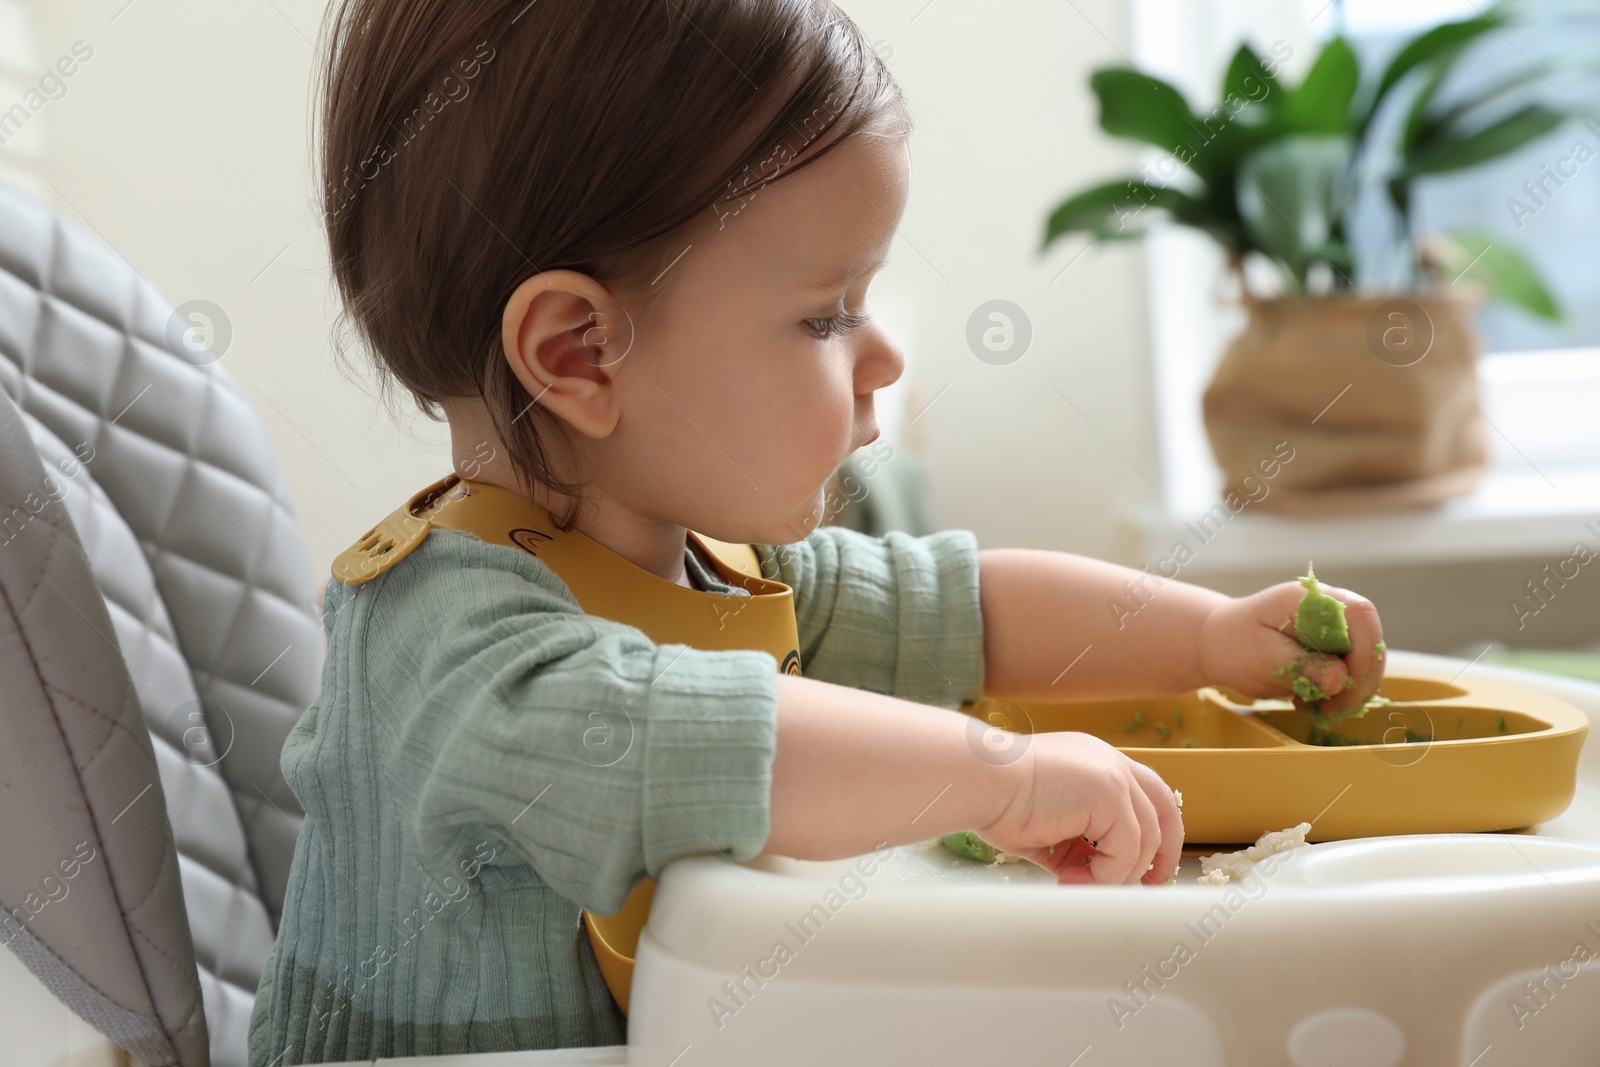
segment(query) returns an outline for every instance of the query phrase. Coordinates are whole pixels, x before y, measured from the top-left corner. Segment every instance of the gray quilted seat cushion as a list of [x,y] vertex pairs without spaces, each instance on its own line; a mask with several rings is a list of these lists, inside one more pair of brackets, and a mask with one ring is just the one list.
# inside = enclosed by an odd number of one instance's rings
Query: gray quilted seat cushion
[[[31,701],[9,696],[4,715],[8,734],[29,720],[70,740],[34,758],[69,760],[63,776],[85,799],[76,813],[33,799],[7,805],[0,826],[0,855],[24,837],[50,857],[91,835],[115,891],[78,901],[73,909],[106,908],[133,947],[131,957],[51,926],[48,908],[27,924],[40,946],[27,964],[84,1018],[151,1063],[244,1065],[252,999],[277,923],[302,812],[280,775],[279,756],[286,733],[317,695],[323,651],[309,562],[269,438],[251,406],[214,357],[176,343],[171,308],[148,282],[98,238],[17,188],[0,182],[0,386],[15,405],[0,404],[0,427],[7,426],[0,518],[13,551],[0,572],[14,620],[0,658],[21,673],[31,660],[40,679]],[[171,1040],[136,1047],[111,1027],[125,1013],[153,1010],[129,992],[142,983]],[[0,904],[11,910],[39,879],[9,862],[0,881]],[[186,1045],[185,983],[203,998],[206,1042]],[[184,936],[155,917],[174,907],[188,918]],[[161,858],[167,856],[182,888],[178,896]],[[64,595],[37,581],[41,575],[76,593]],[[26,544],[35,567],[15,567]],[[66,677],[52,676],[50,664],[72,667]]]
[[0,831],[0,892],[6,944],[49,989],[99,1030],[145,1063],[204,1063],[207,1031],[172,837],[164,808],[166,793],[135,689],[117,655],[116,630],[67,513],[59,482],[44,467],[24,420],[9,400],[0,397],[0,506],[6,541],[0,554],[0,681],[6,696],[0,779],[6,800]]

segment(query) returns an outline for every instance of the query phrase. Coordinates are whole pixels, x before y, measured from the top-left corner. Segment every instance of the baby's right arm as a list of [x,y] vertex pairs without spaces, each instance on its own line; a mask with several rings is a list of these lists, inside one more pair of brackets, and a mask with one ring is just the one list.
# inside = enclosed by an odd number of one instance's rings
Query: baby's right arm
[[[990,844],[1052,870],[1061,882],[1163,883],[1175,872],[1183,840],[1181,816],[1172,792],[1153,771],[1090,734],[1054,731],[1017,738],[1013,751],[999,756],[981,743],[990,728],[963,713],[799,676],[779,675],[776,750],[772,767],[770,830],[763,852],[805,859],[845,858],[883,847],[925,840],[971,828]],[[1084,836],[1099,846],[1085,866]]]

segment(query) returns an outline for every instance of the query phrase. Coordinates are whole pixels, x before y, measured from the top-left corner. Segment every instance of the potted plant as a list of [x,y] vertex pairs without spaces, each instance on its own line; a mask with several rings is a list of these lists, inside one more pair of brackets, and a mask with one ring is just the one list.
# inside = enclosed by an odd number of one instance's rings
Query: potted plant
[[[1203,417],[1230,494],[1286,439],[1294,451],[1258,507],[1287,513],[1316,514],[1431,504],[1470,491],[1487,467],[1487,436],[1478,403],[1476,306],[1489,297],[1504,300],[1545,318],[1561,314],[1533,268],[1503,240],[1475,230],[1443,235],[1417,234],[1412,209],[1414,184],[1426,177],[1470,168],[1518,148],[1573,117],[1566,108],[1518,100],[1518,90],[1541,75],[1535,68],[1449,104],[1438,91],[1470,44],[1505,21],[1498,12],[1437,26],[1404,43],[1377,76],[1364,78],[1357,55],[1342,36],[1326,42],[1298,87],[1282,84],[1278,51],[1265,59],[1241,45],[1223,78],[1221,105],[1199,116],[1173,86],[1131,68],[1100,69],[1091,77],[1103,130],[1166,150],[1151,180],[1131,179],[1103,183],[1062,201],[1049,215],[1040,252],[1066,234],[1082,231],[1103,242],[1140,236],[1154,217],[1203,230],[1225,250],[1248,312],[1247,326],[1226,351],[1205,393]],[[1358,193],[1379,189],[1395,220],[1385,285],[1360,284],[1347,229]],[[1265,296],[1252,293],[1243,268],[1248,256],[1273,263],[1283,291]]]

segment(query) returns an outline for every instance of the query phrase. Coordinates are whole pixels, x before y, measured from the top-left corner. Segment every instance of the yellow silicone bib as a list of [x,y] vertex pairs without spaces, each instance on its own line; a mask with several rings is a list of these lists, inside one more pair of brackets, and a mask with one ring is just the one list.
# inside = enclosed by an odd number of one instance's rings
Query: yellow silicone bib
[[[578,530],[560,531],[543,508],[507,488],[448,475],[417,493],[333,561],[333,577],[357,585],[385,571],[423,540],[431,527],[465,530],[487,542],[520,548],[541,560],[565,582],[584,612],[635,626],[657,644],[684,644],[703,650],[755,649],[770,652],[782,673],[799,674],[798,634],[791,589],[785,584],[763,578],[752,546],[725,543],[690,531],[688,535],[703,549],[723,581],[747,589],[749,596],[708,593],[676,584],[634,564]],[[647,876],[635,888],[621,909],[608,917],[582,912],[590,940],[609,990],[626,1014],[638,936],[648,917],[655,881]]]

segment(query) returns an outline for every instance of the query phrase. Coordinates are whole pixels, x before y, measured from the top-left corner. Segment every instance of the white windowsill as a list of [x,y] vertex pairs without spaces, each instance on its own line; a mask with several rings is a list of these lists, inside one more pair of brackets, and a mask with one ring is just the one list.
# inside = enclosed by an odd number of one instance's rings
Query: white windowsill
[[1128,506],[1123,516],[1138,544],[1137,562],[1161,574],[1158,563],[1171,555],[1176,541],[1187,541],[1195,557],[1181,568],[1184,574],[1303,567],[1308,559],[1331,565],[1370,565],[1524,557],[1564,559],[1573,554],[1574,543],[1582,539],[1592,551],[1600,551],[1600,467],[1545,469],[1557,488],[1537,472],[1491,471],[1473,494],[1449,501],[1434,509],[1355,515],[1337,518],[1297,518],[1249,512],[1249,505],[1224,522],[1210,520],[1210,541],[1192,523],[1208,510],[1203,507],[1177,516],[1162,506]]

